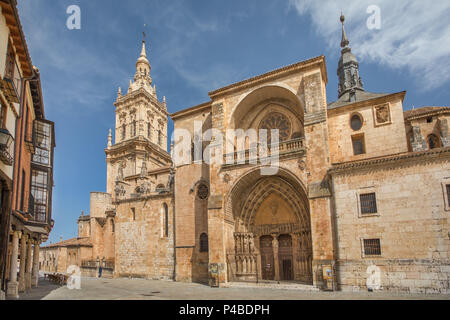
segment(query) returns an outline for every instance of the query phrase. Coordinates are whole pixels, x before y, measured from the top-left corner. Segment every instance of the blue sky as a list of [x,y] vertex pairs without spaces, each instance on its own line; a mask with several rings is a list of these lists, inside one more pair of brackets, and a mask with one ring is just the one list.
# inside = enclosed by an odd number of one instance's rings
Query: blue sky
[[[125,1],[113,0],[80,1],[72,0],[21,0],[18,7],[33,63],[40,69],[43,88],[46,117],[56,123],[55,182],[53,197],[53,215],[55,227],[50,236],[51,242],[76,236],[76,220],[82,211],[89,212],[89,192],[94,191],[105,191],[106,167],[104,150],[106,146],[108,130],[114,126],[114,103],[119,85],[126,91],[135,71],[135,62],[139,55],[144,24],[147,24],[147,51],[152,67],[152,75],[159,97],[166,95],[169,113],[207,101],[209,91],[296,62],[324,54],[327,62],[329,81],[326,95],[329,102],[337,99],[337,81],[336,70],[340,52],[340,11],[344,12],[347,18],[346,27],[352,49],[360,61],[360,70],[366,90],[374,92],[396,92],[406,90],[405,108],[435,105],[449,105],[450,95],[448,88],[450,77],[450,26],[447,21],[450,11],[450,1],[433,1],[433,7],[425,1],[365,1],[229,0],[225,1],[207,0],[178,1],[136,0]],[[81,8],[81,30],[66,29],[67,7],[74,4]],[[366,27],[367,7],[374,4],[381,9],[381,30],[370,30]]]

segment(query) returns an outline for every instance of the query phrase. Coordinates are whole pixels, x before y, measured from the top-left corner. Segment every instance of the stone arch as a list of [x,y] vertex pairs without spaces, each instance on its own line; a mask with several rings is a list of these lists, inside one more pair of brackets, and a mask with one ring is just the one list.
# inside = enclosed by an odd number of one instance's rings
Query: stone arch
[[287,85],[282,83],[273,84],[262,86],[242,96],[238,102],[231,111],[228,121],[228,128],[237,128],[238,123],[235,120],[244,118],[244,115],[250,114],[250,111],[255,107],[263,104],[268,101],[276,101],[288,109],[300,120],[303,125],[304,121],[304,116],[305,110],[304,105],[296,94],[294,89]]
[[[234,222],[234,212],[239,211],[241,209],[236,207],[241,204],[236,200],[244,198],[243,195],[249,191],[255,185],[257,181],[263,178],[268,178],[265,176],[261,175],[261,170],[265,166],[256,166],[244,173],[233,185],[225,198],[225,219],[230,222]],[[297,192],[305,205],[305,209],[309,212],[309,204],[306,192],[306,188],[302,181],[288,169],[279,166],[277,177],[282,179],[295,188],[297,188]]]
[[[239,219],[238,232],[247,232],[251,230],[257,213],[264,201],[271,195],[275,194],[289,205],[293,213],[302,229],[310,229],[309,210],[307,204],[295,188],[290,183],[283,179],[278,177],[267,177],[259,180],[250,192],[239,213]],[[245,230],[239,230],[241,227]]]
[[[242,281],[252,281],[256,279],[275,280],[294,280],[312,284],[312,240],[309,201],[303,183],[286,168],[279,168],[278,174],[273,176],[261,176],[260,167],[249,170],[235,183],[226,198],[224,207],[226,220],[234,224],[233,237],[234,248],[229,247],[227,251],[230,270],[230,277]],[[279,246],[279,241],[285,238],[291,239],[287,246]]]

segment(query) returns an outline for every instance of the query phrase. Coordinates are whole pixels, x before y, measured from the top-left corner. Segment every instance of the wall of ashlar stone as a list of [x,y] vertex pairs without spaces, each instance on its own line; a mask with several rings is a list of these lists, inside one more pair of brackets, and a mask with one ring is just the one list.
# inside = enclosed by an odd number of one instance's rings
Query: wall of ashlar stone
[[[116,207],[115,228],[115,277],[137,277],[153,279],[161,279],[168,280],[173,279],[174,273],[174,224],[173,199],[171,194],[165,195],[153,196],[142,199],[134,199],[130,201],[125,200],[117,203]],[[164,214],[162,209],[165,202],[168,206],[169,218],[168,222],[169,228],[169,232],[167,237],[163,234]],[[134,208],[135,214],[135,220],[133,220],[132,208]]]
[[[184,282],[195,282],[206,283],[208,280],[208,267],[209,257],[208,252],[200,252],[200,235],[205,232],[209,238],[209,243],[211,243],[210,233],[208,227],[208,209],[207,211],[208,199],[202,200],[197,197],[197,189],[200,184],[204,183],[209,187],[209,166],[204,162],[197,161],[190,164],[179,164],[176,168],[175,184],[176,232],[175,250],[176,252],[176,280]],[[206,104],[182,117],[174,119],[175,130],[182,129],[187,130],[190,134],[192,140],[196,134],[202,134],[211,127],[210,107]],[[195,120],[203,125],[199,128],[194,128]],[[205,148],[208,142],[203,142],[203,148]],[[193,132],[200,128],[202,132]],[[189,147],[192,141],[188,142]]]
[[[369,266],[376,265],[381,271],[381,290],[421,293],[450,293],[450,246],[449,231],[450,213],[443,186],[450,183],[449,162],[448,157],[428,162],[390,165],[366,170],[360,169],[354,172],[336,174],[333,180],[337,249],[337,279],[341,290],[367,290],[366,283],[368,276],[366,272]],[[358,200],[359,193],[376,192],[378,214],[361,218]],[[362,239],[381,239],[381,257],[363,257]]]
[[176,170],[175,191],[176,223],[176,240],[175,245],[177,265],[176,278],[179,281],[183,281],[206,282],[208,278],[208,253],[201,253],[200,250],[199,240],[202,233],[206,233],[210,238],[210,233],[208,229],[208,213],[207,209],[208,199],[202,200],[197,197],[197,188],[199,184],[204,183],[209,187],[209,171],[206,164],[199,163],[178,167]]
[[[359,103],[327,111],[331,163],[335,163],[364,159],[400,153],[408,151],[402,104],[402,101],[398,98],[390,98],[390,101],[380,100]],[[375,122],[374,107],[385,103],[389,103],[390,115],[390,120],[385,124],[379,125]],[[365,147],[366,153],[361,155],[354,155],[352,140],[353,135],[364,135]],[[353,114],[359,114],[363,119],[363,125],[360,130],[354,131],[350,125],[350,120]]]

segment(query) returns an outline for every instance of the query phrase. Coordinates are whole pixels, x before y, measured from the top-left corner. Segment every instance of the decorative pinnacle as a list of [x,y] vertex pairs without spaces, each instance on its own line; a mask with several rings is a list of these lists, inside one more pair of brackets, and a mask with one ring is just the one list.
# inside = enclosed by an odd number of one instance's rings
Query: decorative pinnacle
[[345,16],[341,13],[340,20],[342,24],[342,34],[341,47],[344,48],[348,46],[349,45],[349,41],[346,34],[344,24],[345,20]]
[[109,129],[108,142],[108,148],[112,146],[112,133],[111,129]]

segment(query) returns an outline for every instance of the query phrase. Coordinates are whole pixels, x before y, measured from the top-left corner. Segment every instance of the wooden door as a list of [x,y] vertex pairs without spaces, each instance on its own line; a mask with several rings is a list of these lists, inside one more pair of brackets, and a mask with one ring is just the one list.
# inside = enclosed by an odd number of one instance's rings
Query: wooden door
[[274,280],[274,274],[275,276],[274,267],[274,257],[272,243],[272,237],[270,236],[264,236],[260,238],[260,247],[261,257],[262,279],[265,280]]
[[292,237],[289,235],[280,235],[278,239],[279,241],[279,262],[281,274],[280,275],[281,280],[289,281],[294,279],[293,274],[293,260],[292,241]]

